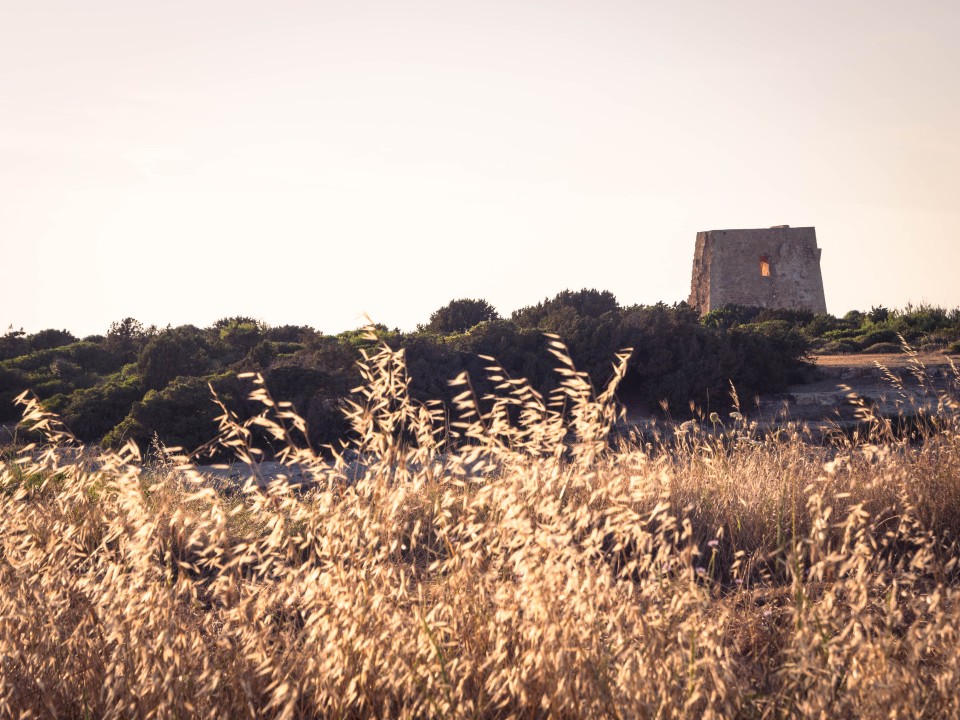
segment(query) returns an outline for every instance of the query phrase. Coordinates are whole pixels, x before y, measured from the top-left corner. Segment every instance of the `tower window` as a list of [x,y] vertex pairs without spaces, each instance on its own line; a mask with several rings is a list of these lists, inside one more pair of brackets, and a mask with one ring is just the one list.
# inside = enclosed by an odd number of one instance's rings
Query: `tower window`
[[760,273],[762,277],[771,277],[771,270],[768,256],[761,256],[759,260],[760,264]]

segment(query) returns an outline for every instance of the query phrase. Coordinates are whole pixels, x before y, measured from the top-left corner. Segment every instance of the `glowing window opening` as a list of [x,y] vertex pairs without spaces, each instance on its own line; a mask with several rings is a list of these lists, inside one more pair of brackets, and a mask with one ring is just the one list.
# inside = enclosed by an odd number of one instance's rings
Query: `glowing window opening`
[[768,256],[760,256],[760,273],[762,277],[771,277],[771,270]]

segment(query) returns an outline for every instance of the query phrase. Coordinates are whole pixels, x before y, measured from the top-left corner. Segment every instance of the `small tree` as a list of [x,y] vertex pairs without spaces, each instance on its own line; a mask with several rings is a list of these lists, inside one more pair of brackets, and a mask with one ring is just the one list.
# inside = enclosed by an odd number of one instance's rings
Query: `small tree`
[[32,351],[37,351],[61,347],[76,342],[77,338],[73,334],[66,330],[46,329],[28,336],[26,339]]
[[598,318],[609,312],[617,312],[621,308],[613,292],[586,288],[578,291],[564,290],[551,299],[547,299],[537,305],[525,307],[513,312],[512,319],[519,326],[525,328],[536,328],[562,334],[565,327],[569,327],[573,321],[579,318]]
[[263,337],[262,325],[255,321],[251,322],[238,318],[235,321],[220,325],[215,325],[219,330],[219,339],[226,348],[244,354],[260,343]]
[[494,307],[485,300],[479,299],[456,299],[433,313],[425,329],[433,332],[446,334],[464,332],[482,322],[495,320],[499,319],[499,315]]
[[4,360],[14,358],[29,352],[29,345],[26,339],[26,335],[22,327],[18,330],[14,330],[12,324],[5,333],[0,338],[0,360]]
[[111,323],[106,336],[106,344],[108,349],[115,354],[119,355],[125,363],[134,361],[150,336],[150,334],[139,321],[131,317]]

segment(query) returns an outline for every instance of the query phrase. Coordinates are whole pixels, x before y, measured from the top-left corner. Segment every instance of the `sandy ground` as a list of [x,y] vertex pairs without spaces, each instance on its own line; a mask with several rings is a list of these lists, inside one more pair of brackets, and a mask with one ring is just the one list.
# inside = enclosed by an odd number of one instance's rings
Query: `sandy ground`
[[[775,424],[789,420],[805,422],[815,427],[854,422],[857,415],[858,402],[862,401],[885,415],[908,414],[921,407],[931,411],[935,408],[942,392],[956,393],[957,375],[950,364],[952,359],[960,373],[960,356],[929,352],[920,354],[918,358],[925,368],[926,384],[922,386],[911,371],[911,357],[904,354],[821,355],[814,358],[820,377],[813,382],[792,386],[783,393],[756,398],[742,398],[744,416],[765,424]],[[639,427],[663,424],[654,409],[628,404],[627,424]],[[880,369],[879,364],[901,379],[901,387],[895,387]]]
[[[903,354],[844,354],[840,355],[823,355],[815,356],[814,360],[817,366],[823,368],[848,367],[875,367],[878,363],[889,368],[906,366],[910,360],[910,356]],[[918,357],[922,363],[928,367],[937,366],[949,366],[951,359],[960,367],[960,355],[948,355],[937,351],[937,353],[920,353]]]

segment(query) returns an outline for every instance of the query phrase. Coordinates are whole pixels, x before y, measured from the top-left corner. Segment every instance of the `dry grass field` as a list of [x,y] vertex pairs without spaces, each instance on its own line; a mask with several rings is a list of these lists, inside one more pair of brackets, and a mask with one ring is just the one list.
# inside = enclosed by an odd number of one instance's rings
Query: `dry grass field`
[[44,433],[44,441],[3,456],[0,479],[0,714],[6,717],[193,717],[602,718],[960,717],[960,432],[954,383],[935,413],[922,414],[905,436],[877,417],[870,433],[827,448],[808,443],[799,425],[762,438],[741,414],[685,425],[658,445],[610,438],[617,416],[613,385],[596,394],[555,344],[563,391],[547,399],[491,365],[497,397],[476,398],[466,376],[454,381],[463,389],[451,411],[409,400],[403,355],[384,348],[365,357],[362,385],[348,410],[355,434],[333,461],[296,445],[298,418],[253,378],[264,413],[242,424],[224,412],[219,442],[255,466],[254,437],[266,432],[285,448],[279,460],[311,467],[318,482],[304,493],[279,480],[264,490],[225,491],[198,473],[191,458],[171,453],[144,463],[132,445],[117,454],[78,450],[57,420],[29,401],[24,422]]

